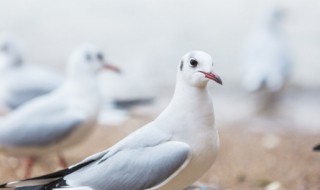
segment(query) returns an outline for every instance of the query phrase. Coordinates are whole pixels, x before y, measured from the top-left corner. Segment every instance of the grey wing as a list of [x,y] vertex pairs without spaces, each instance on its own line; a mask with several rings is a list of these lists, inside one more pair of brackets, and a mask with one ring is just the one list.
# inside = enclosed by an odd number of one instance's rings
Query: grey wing
[[23,87],[19,89],[12,89],[10,92],[10,94],[6,100],[5,101],[7,102],[5,102],[10,108],[15,109],[19,107],[23,104],[35,98],[46,94],[52,91],[54,89],[50,89],[38,88],[34,87],[34,88]]
[[189,162],[190,148],[186,143],[172,141],[162,143],[155,146],[146,147],[142,147],[135,149],[126,149],[119,151],[106,159],[101,158],[101,159],[66,176],[64,179],[69,186],[86,186],[94,189],[123,190],[138,190],[152,188],[164,182],[172,176],[173,176]]
[[56,142],[62,139],[71,133],[76,127],[82,123],[85,119],[84,117],[75,113],[64,110],[53,110],[52,111],[48,110],[41,112],[36,111],[25,114],[21,114],[7,120],[3,122],[2,128],[0,132],[0,145],[15,146],[45,146]]
[[7,96],[5,101],[10,107],[14,109],[18,107],[36,97],[44,95],[50,92],[55,89],[62,83],[60,77],[53,74],[32,69],[21,69],[23,70],[8,74],[5,78],[2,85],[5,85]]

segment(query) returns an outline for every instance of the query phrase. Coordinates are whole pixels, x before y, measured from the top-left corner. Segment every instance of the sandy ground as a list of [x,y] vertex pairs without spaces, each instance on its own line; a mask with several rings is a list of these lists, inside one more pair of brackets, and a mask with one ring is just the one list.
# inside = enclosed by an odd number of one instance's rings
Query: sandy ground
[[[220,129],[221,143],[221,149],[217,161],[205,176],[200,181],[204,183],[224,189],[241,189],[250,190],[267,189],[268,184],[270,190],[272,190],[271,183],[275,186],[279,185],[282,187],[274,189],[307,190],[316,190],[320,189],[320,153],[312,152],[312,147],[319,142],[319,134],[306,133],[302,134],[294,131],[269,129],[260,131],[259,126],[251,125],[248,123],[238,123],[236,128],[232,126],[224,126]],[[148,122],[151,118],[136,117],[128,122],[122,127],[101,126],[97,127],[96,131],[81,145],[67,151],[65,154],[70,164],[76,163],[89,155],[109,147],[123,137],[140,126]],[[1,154],[0,159],[0,182],[4,182],[19,179],[23,174],[23,168],[17,164],[17,160],[13,158],[8,158]],[[40,175],[60,169],[57,165],[57,160],[55,156],[40,159],[33,171],[33,175]],[[243,129],[241,126],[247,126]]]

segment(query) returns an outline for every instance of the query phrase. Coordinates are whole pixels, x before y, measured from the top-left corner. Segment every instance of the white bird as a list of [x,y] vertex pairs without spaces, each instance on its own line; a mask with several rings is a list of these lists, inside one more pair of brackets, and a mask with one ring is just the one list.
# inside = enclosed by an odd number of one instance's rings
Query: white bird
[[43,176],[25,180],[13,182],[0,186],[0,187],[5,188],[9,187],[21,189],[60,189],[121,190],[143,190],[141,189],[180,190],[186,188],[200,178],[212,165],[217,155],[219,146],[219,136],[214,124],[214,113],[212,99],[207,88],[207,84],[210,79],[222,84],[221,80],[217,75],[213,73],[213,62],[211,56],[206,53],[199,51],[193,51],[186,54],[181,60],[177,75],[176,88],[172,100],[166,109],[153,121],[134,132],[110,148],[87,158],[81,162],[64,170]]
[[101,50],[94,46],[88,45],[77,49],[71,56],[68,64],[67,73],[67,78],[64,84],[53,92],[30,101],[3,118],[0,123],[0,151],[16,156],[29,158],[29,163],[26,169],[26,176],[30,175],[31,168],[35,157],[41,156],[50,153],[58,153],[61,164],[65,165],[64,158],[60,156],[60,152],[69,147],[75,145],[87,137],[95,124],[100,105],[100,98],[96,78],[97,73],[103,68],[119,71],[116,67],[106,63],[104,56]]
[[263,25],[249,37],[251,37],[245,49],[243,60],[244,64],[244,77],[243,84],[245,89],[250,92],[255,92],[260,91],[264,93],[266,99],[265,103],[267,107],[274,101],[281,92],[287,82],[290,71],[291,60],[288,51],[287,45],[282,35],[280,26],[284,12],[278,8],[275,7],[269,11],[265,19],[261,24]]
[[3,107],[4,111],[12,110],[17,108],[33,98],[46,94],[50,92],[62,84],[63,80],[62,76],[56,72],[47,68],[27,63],[24,59],[20,49],[15,41],[11,38],[7,36],[3,36],[0,40],[0,101]]

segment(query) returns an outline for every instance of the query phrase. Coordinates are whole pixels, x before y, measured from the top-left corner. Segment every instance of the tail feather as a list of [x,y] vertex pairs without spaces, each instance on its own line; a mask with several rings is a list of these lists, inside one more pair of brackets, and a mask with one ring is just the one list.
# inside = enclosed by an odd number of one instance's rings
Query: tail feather
[[95,161],[96,160],[89,160],[87,161],[79,164],[72,167],[49,174],[37,177],[27,179],[18,181],[11,182],[4,184],[0,184],[0,189],[3,188],[15,188],[21,190],[30,190],[28,189],[37,190],[41,190],[45,188],[47,190],[59,187],[66,186],[68,186],[63,178],[63,177],[87,165]]
[[10,186],[6,186],[3,188],[14,188],[16,190],[50,190],[63,188],[67,187],[66,188],[69,186],[65,183],[67,182],[63,179],[59,179],[54,181],[53,181],[46,184],[41,185],[35,184],[37,183],[31,184],[24,184],[24,186],[21,185],[23,184],[18,184],[22,186],[13,186],[13,187],[9,185]]
[[28,186],[26,187],[20,187],[14,189],[16,190],[41,190],[42,188],[42,186]]
[[0,188],[18,188],[27,187],[42,186],[52,182],[58,179],[59,178],[50,178],[48,179],[31,179],[18,181],[10,182],[6,184],[0,186]]

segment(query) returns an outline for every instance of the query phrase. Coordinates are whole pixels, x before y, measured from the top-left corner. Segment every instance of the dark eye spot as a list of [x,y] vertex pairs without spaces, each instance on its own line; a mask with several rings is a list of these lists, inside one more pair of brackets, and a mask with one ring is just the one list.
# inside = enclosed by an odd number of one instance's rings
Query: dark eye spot
[[193,68],[197,67],[198,63],[198,61],[192,58],[191,60],[190,58],[190,66]]
[[181,72],[183,69],[183,60],[181,60],[180,67]]
[[90,54],[88,52],[85,56],[85,57],[87,61],[91,61],[92,58]]
[[9,50],[9,46],[6,44],[1,47],[1,51],[6,52]]
[[103,54],[102,53],[98,53],[97,55],[97,59],[100,61],[103,61],[104,59]]

